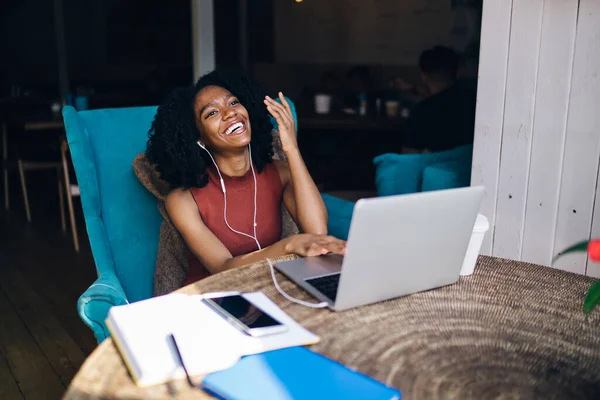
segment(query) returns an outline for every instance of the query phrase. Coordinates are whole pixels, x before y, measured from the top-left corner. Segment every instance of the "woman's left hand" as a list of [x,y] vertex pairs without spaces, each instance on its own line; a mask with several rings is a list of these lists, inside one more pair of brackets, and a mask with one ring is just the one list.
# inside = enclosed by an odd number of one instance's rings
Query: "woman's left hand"
[[283,151],[287,153],[291,150],[296,150],[298,147],[295,124],[290,105],[286,100],[282,92],[278,92],[278,96],[281,102],[281,103],[276,102],[276,101],[268,96],[266,96],[264,102],[270,114],[274,117],[277,122]]

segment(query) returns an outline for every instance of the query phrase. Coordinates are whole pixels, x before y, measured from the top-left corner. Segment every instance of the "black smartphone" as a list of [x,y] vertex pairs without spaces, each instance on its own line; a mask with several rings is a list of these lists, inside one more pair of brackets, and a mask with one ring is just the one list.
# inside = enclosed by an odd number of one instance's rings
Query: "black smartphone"
[[248,300],[240,294],[232,294],[219,297],[206,298],[202,300],[210,307],[238,329],[251,336],[257,337],[284,332],[288,329],[285,325]]

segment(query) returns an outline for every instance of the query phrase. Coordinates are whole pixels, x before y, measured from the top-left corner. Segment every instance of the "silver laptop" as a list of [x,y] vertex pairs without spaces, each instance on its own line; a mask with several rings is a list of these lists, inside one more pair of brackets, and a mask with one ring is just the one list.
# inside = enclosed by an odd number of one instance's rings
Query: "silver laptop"
[[469,187],[465,188],[365,199],[361,199],[356,203],[351,223],[345,256],[331,255],[308,257],[275,264],[277,269],[316,298],[327,303],[331,310],[341,311],[455,283],[458,279],[484,192],[484,187]]

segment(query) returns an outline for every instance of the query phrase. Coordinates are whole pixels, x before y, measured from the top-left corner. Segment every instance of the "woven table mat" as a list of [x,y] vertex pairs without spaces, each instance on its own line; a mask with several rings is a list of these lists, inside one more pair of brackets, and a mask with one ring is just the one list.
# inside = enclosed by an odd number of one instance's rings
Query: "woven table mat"
[[[312,349],[401,390],[405,399],[513,399],[517,398],[600,399],[600,309],[587,315],[582,312],[582,302],[593,279],[541,266],[481,256],[473,276],[460,278],[457,284],[339,313],[312,309],[291,303],[277,293],[272,284],[268,265],[261,263],[218,274],[182,289],[185,294],[227,290],[252,291],[261,290],[297,321],[322,338]],[[132,399],[153,398],[209,398],[197,390],[189,390],[185,381],[143,389],[137,388],[131,380],[111,340],[107,340],[91,355],[73,381],[65,398],[74,399],[91,398]],[[312,301],[306,293],[278,274],[281,287],[293,296]]]

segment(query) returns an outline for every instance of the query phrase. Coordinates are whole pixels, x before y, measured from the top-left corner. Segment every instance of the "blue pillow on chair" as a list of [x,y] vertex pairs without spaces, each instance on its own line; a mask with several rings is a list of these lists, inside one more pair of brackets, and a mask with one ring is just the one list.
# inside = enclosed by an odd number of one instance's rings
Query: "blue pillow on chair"
[[413,193],[420,191],[421,181],[421,174],[424,167],[424,163],[425,159],[422,154],[401,154],[388,153],[375,157],[374,162],[376,169],[375,183],[377,190],[377,196],[384,196]]
[[[377,196],[383,196],[414,193],[423,191],[423,176],[426,168],[432,165],[437,164],[455,161],[462,166],[470,167],[473,145],[465,145],[446,151],[434,153],[412,154],[399,154],[389,153],[378,156],[374,158],[374,162],[376,169],[376,180]],[[444,188],[438,182],[434,184],[439,188]]]
[[465,187],[470,185],[471,169],[471,164],[470,160],[458,161],[452,161],[430,165],[423,170],[422,188],[422,192],[429,191],[440,190],[454,188]]

